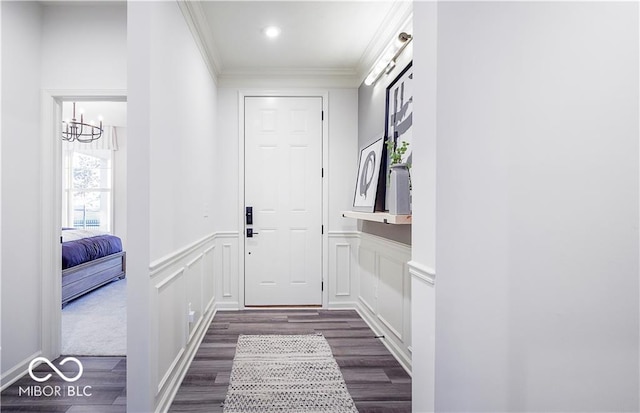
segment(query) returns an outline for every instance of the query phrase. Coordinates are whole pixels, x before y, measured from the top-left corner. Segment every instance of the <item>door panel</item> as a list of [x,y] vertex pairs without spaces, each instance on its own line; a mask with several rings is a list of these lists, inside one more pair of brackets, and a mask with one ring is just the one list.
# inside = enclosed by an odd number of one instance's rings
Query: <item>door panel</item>
[[246,226],[254,231],[254,237],[245,237],[245,306],[267,305],[319,305],[322,301],[321,285],[322,279],[322,174],[322,97],[245,97],[245,204],[253,208],[253,224]]

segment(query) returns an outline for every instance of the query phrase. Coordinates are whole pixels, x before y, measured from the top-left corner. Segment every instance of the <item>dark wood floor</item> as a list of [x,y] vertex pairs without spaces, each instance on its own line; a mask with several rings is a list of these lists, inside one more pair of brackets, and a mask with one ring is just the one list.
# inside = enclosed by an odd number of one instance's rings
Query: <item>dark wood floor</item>
[[[69,383],[64,381],[54,373],[50,379],[42,383],[35,382],[29,375],[24,376],[3,392],[0,397],[1,413],[18,412],[69,413],[126,413],[126,357],[77,357],[83,365],[84,371],[81,378],[77,382]],[[20,387],[24,391],[38,385],[45,393],[55,391],[56,385],[60,390],[60,396],[54,393],[49,396],[20,394]],[[54,361],[54,365],[69,377],[73,377],[77,372],[77,365],[71,362],[59,367],[59,362],[63,357]],[[36,371],[52,372],[48,365],[44,364],[36,368]],[[40,377],[44,377],[45,373],[41,373]],[[73,387],[73,391],[69,391],[69,387]],[[77,394],[86,394],[81,397]],[[51,388],[45,389],[46,385]]]
[[218,312],[213,320],[173,402],[169,412],[198,412],[207,413],[222,412],[222,404],[226,395],[235,349],[239,334],[305,334],[319,332],[323,334],[329,343],[345,380],[348,389],[360,413],[411,412],[411,380],[409,376],[355,311],[317,310],[247,310],[236,312]]
[[[226,395],[236,345],[239,334],[305,334],[319,332],[325,336],[331,347],[351,395],[360,413],[411,412],[411,379],[355,311],[314,310],[248,310],[236,312],[218,312],[209,328],[187,373],[170,409],[171,412],[222,412],[222,404]],[[35,382],[27,375],[1,393],[1,413],[18,412],[74,413],[126,413],[126,359],[122,357],[77,357],[83,363],[84,373],[81,379],[72,384],[77,387],[91,386],[91,397],[31,397],[19,394],[19,388],[41,384]],[[55,376],[42,385],[61,386],[65,387],[70,384]],[[46,365],[38,368],[44,371],[50,371]],[[76,367],[64,365],[72,369]]]

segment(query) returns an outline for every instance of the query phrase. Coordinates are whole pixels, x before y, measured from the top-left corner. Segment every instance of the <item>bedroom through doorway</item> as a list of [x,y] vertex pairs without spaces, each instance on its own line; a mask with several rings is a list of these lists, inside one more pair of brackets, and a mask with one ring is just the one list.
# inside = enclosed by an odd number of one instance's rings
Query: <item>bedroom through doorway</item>
[[[68,101],[64,100],[61,107],[62,123],[61,135],[62,145],[60,154],[61,168],[61,217],[62,269],[61,356],[126,356],[127,311],[126,306],[126,185],[127,103],[123,101]],[[80,127],[85,136],[74,136],[74,131],[81,132]],[[102,133],[89,125],[101,127]]]

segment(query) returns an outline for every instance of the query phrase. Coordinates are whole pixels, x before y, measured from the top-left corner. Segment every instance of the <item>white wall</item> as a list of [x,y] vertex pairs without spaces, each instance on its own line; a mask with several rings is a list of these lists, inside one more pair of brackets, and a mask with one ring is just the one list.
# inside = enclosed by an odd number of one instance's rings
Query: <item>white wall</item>
[[435,395],[435,296],[434,281],[436,264],[435,260],[436,216],[436,80],[437,29],[438,25],[437,12],[438,2],[414,2],[414,20],[422,23],[414,25],[414,79],[415,83],[413,136],[420,137],[413,140],[412,193],[413,214],[412,219],[412,254],[410,266],[411,280],[411,304],[413,344],[412,361],[412,405],[415,412],[433,411]]
[[[3,215],[2,238],[16,240],[9,243],[3,242],[2,282],[2,305],[4,309],[22,308],[20,318],[2,319],[3,338],[2,373],[4,379],[22,373],[35,353],[41,351],[42,284],[40,262],[32,258],[41,256],[41,225],[43,212],[54,208],[40,199],[41,168],[40,126],[41,89],[59,90],[66,89],[126,89],[126,8],[121,4],[88,7],[67,5],[42,5],[30,2],[2,2],[3,13],[2,30],[3,98],[2,152],[3,184]],[[70,45],[82,48],[83,53],[79,55],[71,50]],[[98,66],[87,62],[100,62]],[[100,15],[101,19],[95,19],[96,13]],[[75,24],[69,25],[70,18]]]
[[438,3],[437,158],[436,409],[442,411],[638,411],[638,163],[638,3],[510,3]]
[[[2,355],[1,360],[2,378],[6,379],[13,369],[28,363],[33,355],[40,351],[40,325],[41,311],[39,259],[32,259],[40,254],[40,164],[39,153],[40,131],[39,123],[40,107],[40,64],[42,13],[38,4],[21,2],[2,2],[2,107],[2,162],[2,268],[2,321]],[[21,309],[17,317],[16,309]]]
[[[214,232],[214,220],[220,199],[215,197],[215,153],[217,94],[215,81],[211,77],[176,2],[128,2],[128,59],[129,101],[127,168],[129,172],[128,187],[128,276],[129,280],[128,317],[128,377],[127,398],[128,412],[145,412],[166,409],[169,400],[213,313],[214,307],[214,257],[217,253]],[[189,323],[186,316],[189,302],[196,313],[196,323]]]
[[126,7],[125,3],[99,4],[88,2],[75,5],[44,5],[43,10],[44,15],[42,29],[42,88],[47,89],[87,89],[91,90],[126,89],[127,84],[126,57],[127,32],[126,27]]
[[176,3],[157,4],[153,12],[150,75],[151,91],[150,108],[151,114],[150,125],[152,137],[150,194],[151,198],[151,259],[155,260],[213,232],[214,228],[213,214],[217,213],[217,203],[214,197],[214,138],[216,134],[216,87]]

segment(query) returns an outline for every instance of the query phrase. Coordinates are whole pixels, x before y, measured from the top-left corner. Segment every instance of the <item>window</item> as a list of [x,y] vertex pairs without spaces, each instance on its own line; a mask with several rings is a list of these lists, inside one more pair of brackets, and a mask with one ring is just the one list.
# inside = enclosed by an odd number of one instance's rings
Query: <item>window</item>
[[97,229],[109,232],[113,230],[112,220],[113,202],[113,196],[112,151],[108,150],[92,149],[90,150],[76,150],[64,151],[63,182],[63,214],[62,221],[64,227],[72,227],[82,229]]

